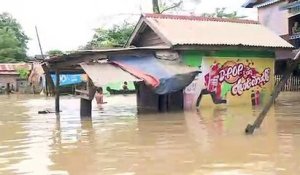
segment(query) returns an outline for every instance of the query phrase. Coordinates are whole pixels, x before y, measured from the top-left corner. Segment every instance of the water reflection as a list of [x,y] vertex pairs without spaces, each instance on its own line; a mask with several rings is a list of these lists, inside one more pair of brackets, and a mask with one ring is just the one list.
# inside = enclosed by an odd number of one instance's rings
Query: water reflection
[[108,104],[103,106],[101,112],[93,103],[93,118],[81,120],[79,116],[79,100],[72,97],[62,97],[62,112],[58,118],[55,114],[38,115],[37,111],[46,107],[53,108],[54,103],[52,98],[45,98],[37,96],[9,97],[0,95],[0,106],[1,110],[0,119],[0,174],[73,174],[78,175],[85,174],[139,174],[144,175],[163,174],[203,174],[207,175],[224,174],[232,175],[241,174],[271,175],[276,174],[298,174],[300,161],[300,120],[298,116],[300,109],[292,107],[300,104],[299,95],[286,93],[281,96],[274,108],[272,108],[261,128],[252,136],[246,136],[243,132],[247,123],[253,122],[260,111],[249,106],[206,108],[196,111],[181,113],[159,114],[136,116],[135,100],[134,96],[107,97]]

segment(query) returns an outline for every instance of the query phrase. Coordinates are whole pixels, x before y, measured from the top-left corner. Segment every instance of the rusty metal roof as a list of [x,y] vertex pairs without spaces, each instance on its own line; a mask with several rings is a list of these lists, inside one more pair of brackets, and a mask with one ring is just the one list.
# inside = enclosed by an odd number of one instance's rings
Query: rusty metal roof
[[28,70],[32,69],[31,68],[30,64],[24,63],[1,63],[0,66],[0,74],[5,75],[14,75],[18,74],[17,71],[20,68],[24,68]]
[[191,16],[164,15],[160,14],[145,14],[141,19],[148,25],[167,43],[172,46],[181,45],[192,45],[215,46],[243,46],[258,47],[281,48],[293,48],[293,46],[268,29],[261,25],[257,21],[234,19],[214,18],[210,18]]
[[139,53],[143,53],[147,51],[166,50],[170,48],[168,47],[163,46],[155,47],[157,46],[152,46],[150,47],[136,47],[118,48],[103,49],[95,50],[79,50],[69,54],[58,56],[51,57],[47,59],[44,60],[44,62],[52,63],[62,61],[67,61],[81,57],[86,56],[90,56],[98,54],[103,54],[103,56],[109,56],[113,55],[120,54]]

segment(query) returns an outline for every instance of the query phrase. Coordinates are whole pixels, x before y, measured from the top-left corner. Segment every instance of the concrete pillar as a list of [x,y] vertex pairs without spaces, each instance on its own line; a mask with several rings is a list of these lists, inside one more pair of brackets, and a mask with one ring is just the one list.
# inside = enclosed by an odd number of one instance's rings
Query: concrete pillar
[[92,115],[92,100],[89,100],[82,98],[80,100],[80,114],[81,118],[89,117],[89,119]]

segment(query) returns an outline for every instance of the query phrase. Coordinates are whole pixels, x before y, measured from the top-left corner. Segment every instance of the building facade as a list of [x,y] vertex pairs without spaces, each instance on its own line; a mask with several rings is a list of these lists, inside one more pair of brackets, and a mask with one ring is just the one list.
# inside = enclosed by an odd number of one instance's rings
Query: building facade
[[25,82],[20,76],[20,70],[23,70],[28,72],[29,73],[31,69],[31,65],[26,63],[2,63],[4,64],[0,64],[0,86],[1,92],[3,92],[8,88],[12,91],[25,91],[24,89],[28,88],[27,87],[27,79],[25,79]]
[[[275,53],[276,60],[275,65],[276,82],[278,82],[284,73],[288,65],[288,60],[294,58],[300,47],[300,29],[299,25],[300,21],[300,0],[249,0],[242,6],[248,8],[258,8],[258,18],[259,22],[268,28],[282,38],[294,46],[293,50],[289,51],[277,50]],[[300,73],[300,68],[293,70],[293,75],[284,86],[283,91],[299,91]]]
[[[247,104],[258,105],[262,103],[266,100],[266,96],[270,95],[274,85],[274,70],[276,51],[289,51],[293,46],[255,21],[245,20],[214,18],[207,18],[191,16],[180,16],[147,14],[142,16],[136,28],[127,45],[136,47],[155,46],[170,47],[170,51],[179,55],[177,59],[181,62],[188,66],[197,67],[202,71],[195,79],[183,92],[184,108],[189,109],[201,106],[207,106],[224,104],[231,105],[236,105]],[[173,55],[163,59],[176,60]]]

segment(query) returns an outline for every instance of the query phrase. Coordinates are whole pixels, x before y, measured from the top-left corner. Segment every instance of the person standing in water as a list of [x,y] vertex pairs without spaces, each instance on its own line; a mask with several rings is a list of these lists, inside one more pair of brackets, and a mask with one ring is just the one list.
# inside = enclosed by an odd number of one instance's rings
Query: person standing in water
[[103,98],[103,91],[102,87],[98,87],[100,88],[97,88],[96,92],[95,97],[97,104],[103,104],[104,103]]
[[124,91],[128,91],[129,90],[128,87],[128,83],[125,81],[123,84],[122,88]]

